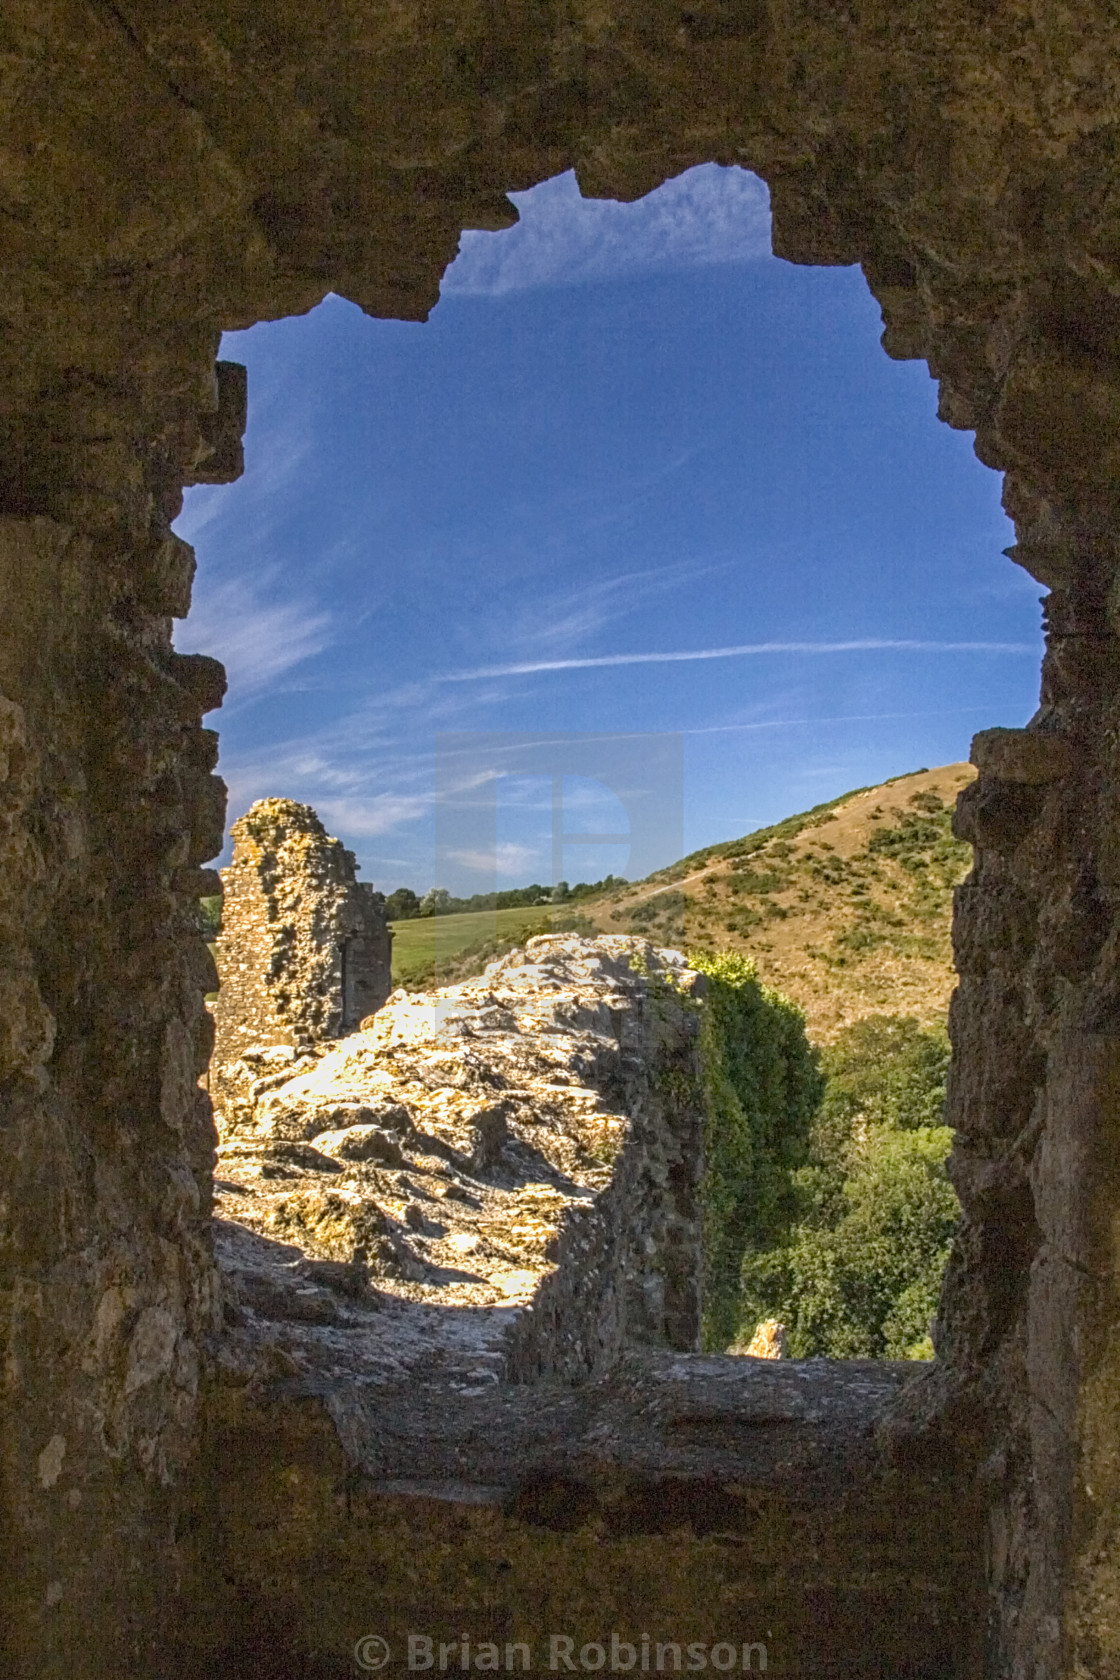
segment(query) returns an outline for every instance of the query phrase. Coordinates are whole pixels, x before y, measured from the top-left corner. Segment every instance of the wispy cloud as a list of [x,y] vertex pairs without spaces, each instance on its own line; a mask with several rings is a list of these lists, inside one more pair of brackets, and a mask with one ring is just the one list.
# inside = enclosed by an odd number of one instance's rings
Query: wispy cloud
[[745,170],[705,164],[685,172],[635,203],[582,199],[573,171],[524,192],[508,194],[521,216],[517,226],[499,233],[468,231],[461,236],[459,256],[444,274],[442,293],[492,295],[546,286],[573,285],[718,263],[764,259],[771,256],[769,199],[765,183]]
[[511,615],[502,632],[508,639],[504,645],[520,645],[528,649],[577,644],[676,589],[693,587],[699,579],[729,568],[734,561],[702,561],[686,559],[656,567],[631,570],[581,583],[580,587],[533,599]]
[[542,845],[533,846],[515,842],[500,842],[490,849],[466,849],[449,851],[443,854],[445,859],[473,873],[501,877],[523,875],[527,872],[544,868],[547,856],[547,866],[551,868],[551,853]]
[[225,664],[234,697],[249,697],[259,694],[297,665],[319,654],[330,644],[331,616],[300,601],[269,601],[261,598],[261,580],[234,578],[209,586],[176,634],[176,647],[183,652],[201,651],[214,655]]
[[938,653],[957,653],[961,652],[1038,655],[1038,648],[1032,643],[984,641],[943,641],[879,638],[868,638],[836,642],[774,641],[702,649],[628,653],[521,662],[479,668],[445,674],[440,681],[462,682],[559,671],[650,664],[665,664],[784,654],[835,654],[870,651],[892,651]]
[[318,809],[328,827],[344,835],[370,837],[392,833],[431,813],[431,795],[419,796],[396,793],[384,793],[370,796],[320,800]]

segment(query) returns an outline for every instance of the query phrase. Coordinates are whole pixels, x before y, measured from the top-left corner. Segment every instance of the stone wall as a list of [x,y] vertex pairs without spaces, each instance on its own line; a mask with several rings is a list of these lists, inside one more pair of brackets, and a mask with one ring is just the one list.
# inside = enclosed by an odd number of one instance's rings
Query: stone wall
[[5,1406],[0,1452],[5,1568],[0,1667],[14,1676],[148,1672],[162,1649],[173,1594],[177,1480],[196,1445],[199,1378],[205,1341],[221,1324],[209,1231],[214,1132],[199,1081],[212,1044],[203,995],[216,979],[197,929],[197,896],[213,884],[197,866],[221,844],[225,789],[211,774],[217,739],[199,723],[224,686],[214,661],[177,657],[169,647],[170,612],[183,609],[190,553],[172,540],[142,567],[137,554],[55,518],[0,518],[0,1203],[0,1303],[3,1309]]
[[963,984],[954,1010],[956,1173],[967,1216],[940,1318],[941,1365],[899,1414],[900,1437],[965,1442],[988,1504],[991,1610],[988,1672],[1044,1679],[1120,1666],[1117,1583],[1115,1182],[1109,1156],[1117,1109],[1117,422],[1120,417],[1120,205],[1115,188],[1120,22],[1104,0],[1043,7],[1020,0],[870,0],[857,6],[696,0],[683,10],[642,1],[472,11],[451,0],[378,12],[360,0],[209,0],[172,10],[151,0],[13,0],[0,23],[0,181],[5,282],[0,323],[0,723],[3,1184],[5,1659],[14,1674],[161,1673],[162,1616],[176,1604],[179,1475],[200,1440],[193,1362],[220,1369],[207,1234],[210,1124],[195,1082],[209,1046],[202,996],[214,984],[193,911],[222,828],[213,736],[199,726],[222,692],[214,662],[172,654],[169,617],[186,611],[193,558],[169,532],[185,482],[225,482],[237,472],[244,381],[214,361],[222,330],[310,308],[330,289],[379,314],[422,319],[461,230],[513,221],[505,193],[574,166],[586,193],[632,198],[698,160],[747,164],[770,182],[778,253],[801,262],[860,262],[883,311],[888,354],[927,359],[947,422],[975,430],[980,459],[1004,472],[1019,559],[1051,594],[1041,712],[1018,744],[980,744],[981,776],[961,815],[979,853],[956,916]]
[[700,1330],[702,1114],[697,1002],[705,984],[678,953],[657,950],[638,938],[541,937],[489,966],[481,978],[430,994],[397,993],[369,1023],[319,1060],[273,1061],[234,1126],[220,1125],[217,1195],[221,1260],[250,1324],[288,1322],[286,1349],[312,1372],[328,1357],[313,1333],[289,1328],[310,1318],[339,1323],[328,1298],[314,1300],[316,1265],[352,1263],[381,1292],[378,1301],[356,1290],[368,1309],[344,1355],[338,1330],[328,1358],[333,1369],[345,1363],[359,1380],[383,1380],[386,1369],[455,1387],[448,1346],[457,1345],[456,1365],[485,1380],[588,1379],[606,1372],[627,1347],[697,1350]]
[[252,1371],[231,1363],[211,1410],[195,1523],[205,1537],[207,1570],[195,1586],[175,1672],[242,1680],[349,1680],[388,1645],[387,1675],[406,1674],[409,1632],[432,1638],[435,1674],[443,1643],[447,1673],[487,1669],[523,1673],[523,1658],[505,1645],[526,1643],[534,1675],[571,1672],[550,1650],[550,1634],[569,1638],[573,1672],[592,1672],[602,1645],[605,1671],[632,1674],[735,1671],[796,1680],[974,1680],[981,1671],[984,1617],[981,1514],[960,1466],[943,1450],[894,1457],[881,1446],[882,1427],[910,1375],[902,1365],[826,1361],[794,1362],[645,1353],[629,1354],[603,1381],[580,1386],[422,1383],[411,1377],[365,1386],[350,1376]]
[[[210,1075],[211,1096],[226,1125],[235,1123],[262,1071],[258,1052],[286,1046],[302,1054],[340,1038],[383,1004],[391,989],[391,937],[383,911],[383,899],[368,883],[357,883],[354,855],[327,834],[312,807],[276,797],[259,801],[233,827],[234,855],[223,875],[222,929],[217,945],[219,991],[214,1010],[216,1035]],[[245,1051],[257,1053],[255,1061],[243,1061]]]
[[732,1645],[769,1674],[966,1680],[978,1655],[980,1516],[945,1451],[893,1454],[884,1424],[913,1367],[815,1361],[770,1371],[771,1359],[699,1358],[703,1071],[698,1057],[705,982],[679,955],[632,937],[544,936],[491,964],[480,978],[428,994],[396,993],[374,1019],[311,1066],[262,1080],[249,1116],[221,1139],[216,1186],[218,1245],[229,1315],[195,1523],[193,1611],[176,1661],[202,1671],[285,1680],[347,1675],[363,1638],[390,1644],[392,1673],[406,1671],[409,1633],[453,1648],[452,1666],[525,1642],[534,1672],[550,1671],[550,1633],[584,1644],[648,1646],[648,1667],[677,1672],[670,1647]]

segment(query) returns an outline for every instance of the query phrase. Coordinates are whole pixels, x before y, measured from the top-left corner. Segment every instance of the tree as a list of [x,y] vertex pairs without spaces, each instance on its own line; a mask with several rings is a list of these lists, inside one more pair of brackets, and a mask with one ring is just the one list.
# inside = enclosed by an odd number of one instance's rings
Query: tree
[[871,1015],[850,1025],[822,1055],[822,1066],[828,1081],[822,1113],[852,1118],[858,1111],[870,1122],[909,1128],[940,1123],[950,1051],[947,1033],[941,1028],[924,1028],[913,1016]]
[[762,1318],[777,1317],[784,1322],[792,1356],[920,1358],[933,1355],[929,1331],[960,1210],[945,1168],[952,1132],[940,1122],[949,1052],[946,1033],[906,1017],[878,1016],[854,1023],[821,1058],[828,1085],[810,1133],[808,1160],[794,1175],[800,1213],[786,1241],[747,1254],[743,1269],[744,1311],[741,1336]]
[[748,1260],[744,1278],[747,1296],[755,1296],[751,1317],[780,1317],[786,1326],[789,1352],[794,1358],[823,1353],[836,1358],[930,1357],[929,1326],[936,1309],[941,1280],[960,1210],[944,1169],[951,1138],[948,1128],[922,1128],[910,1132],[890,1131],[869,1141],[865,1158],[842,1188],[842,1213],[832,1226],[799,1225],[788,1245]]
[[420,912],[421,901],[416,893],[408,887],[400,887],[389,894],[385,901],[385,914],[390,921],[402,920],[415,918]]
[[702,1190],[704,1237],[704,1346],[714,1352],[726,1347],[735,1335],[741,1312],[741,1270],[745,1254],[784,1243],[798,1208],[795,1170],[805,1162],[811,1123],[821,1097],[822,1082],[800,1010],[779,993],[759,983],[752,961],[736,953],[693,954],[689,961],[707,977],[701,1034],[705,1104],[705,1172]]
[[451,895],[447,889],[432,887],[420,902],[417,914],[422,917],[430,917],[446,911],[451,906]]

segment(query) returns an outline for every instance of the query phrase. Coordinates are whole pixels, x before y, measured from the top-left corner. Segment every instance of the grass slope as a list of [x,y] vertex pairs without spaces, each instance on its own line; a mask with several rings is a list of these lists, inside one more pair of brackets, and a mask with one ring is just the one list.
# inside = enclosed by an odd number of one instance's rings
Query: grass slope
[[949,827],[953,801],[976,773],[965,763],[919,772],[853,793],[745,837],[705,849],[642,882],[606,895],[582,907],[599,931],[641,933],[662,944],[750,955],[761,980],[794,1000],[805,1012],[811,1039],[827,1044],[849,1023],[873,1012],[910,1015],[925,1023],[943,1022],[954,980],[950,936],[952,892],[971,865],[971,847],[953,839]]
[[416,989],[450,983],[477,973],[496,955],[538,934],[554,930],[594,932],[586,918],[566,907],[524,906],[515,908],[409,919],[391,923],[393,934],[392,977],[395,985]]

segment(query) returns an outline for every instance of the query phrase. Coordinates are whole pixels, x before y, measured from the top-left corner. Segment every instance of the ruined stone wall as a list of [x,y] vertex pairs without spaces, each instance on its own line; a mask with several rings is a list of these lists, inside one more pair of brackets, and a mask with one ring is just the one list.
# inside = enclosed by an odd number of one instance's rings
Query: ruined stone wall
[[[375,1317],[328,1356],[367,1382],[409,1366],[418,1385],[437,1376],[449,1384],[448,1340],[475,1378],[588,1380],[608,1370],[626,1347],[697,1351],[700,1333],[702,1114],[698,1002],[705,983],[676,952],[657,950],[639,938],[541,937],[491,964],[480,978],[430,994],[395,993],[381,1012],[319,1060],[273,1061],[232,1126],[219,1119],[218,1211],[223,1221],[219,1248],[236,1297],[281,1321],[331,1313],[306,1295],[316,1276],[299,1259],[364,1266],[384,1296]],[[298,1357],[311,1370],[327,1355],[304,1337]]]
[[391,989],[391,939],[380,898],[368,884],[356,882],[355,856],[327,833],[312,807],[278,798],[260,800],[233,826],[234,855],[223,875],[222,930],[216,947],[220,989],[214,1009],[216,1037],[210,1077],[210,1092],[227,1125],[235,1123],[262,1071],[257,1064],[243,1063],[243,1052],[284,1045],[301,1052],[329,1042],[354,1028],[383,1004]]
[[974,1437],[992,1507],[992,1594],[1017,1673],[1113,1673],[1120,1648],[1120,1487],[1114,1447],[1120,1425],[1116,1224],[1120,1190],[1116,1146],[1120,1107],[1120,977],[1117,922],[1120,803],[1113,754],[1119,721],[1117,650],[1090,544],[1080,588],[1052,593],[1041,708],[1028,731],[992,730],[976,736],[972,752],[981,776],[959,802],[955,829],[977,846],[976,868],[960,891],[954,937],[961,985],[951,1008],[954,1054],[948,1117],[958,1130],[950,1170],[966,1212],[940,1307],[938,1393],[942,1425]]
[[208,884],[198,865],[220,845],[225,790],[211,775],[217,739],[198,724],[224,687],[214,661],[177,658],[169,647],[170,612],[183,609],[189,552],[173,542],[141,559],[107,538],[45,516],[0,518],[0,1207],[0,1305],[3,1311],[5,1406],[0,1457],[5,1567],[0,1666],[13,1676],[145,1672],[162,1647],[171,1592],[176,1479],[193,1449],[202,1346],[220,1322],[208,1227],[214,1138],[207,1101],[196,1085],[212,1044],[203,994],[215,980],[197,931],[197,896]]
[[705,983],[680,954],[627,937],[542,936],[491,964],[479,978],[429,994],[396,993],[378,1015],[316,1063],[259,1090],[249,1125],[222,1136],[217,1176],[218,1246],[230,1319],[213,1396],[190,1556],[196,1581],[176,1663],[245,1680],[334,1680],[390,1646],[390,1673],[406,1672],[409,1633],[453,1649],[452,1667],[490,1667],[509,1640],[528,1644],[531,1673],[569,1671],[549,1658],[552,1632],[583,1645],[623,1640],[615,1673],[648,1641],[642,1671],[681,1672],[671,1647],[741,1649],[753,1645],[753,1672],[866,1680],[972,1680],[979,1647],[981,1585],[979,1512],[945,1447],[893,1455],[881,1428],[912,1367],[699,1357],[703,1074],[699,1056]]
[[870,0],[854,7],[770,0],[471,9],[454,0],[381,12],[362,0],[209,0],[172,10],[154,0],[13,0],[0,20],[0,246],[0,674],[3,997],[5,1500],[7,1666],[34,1674],[142,1672],[175,1589],[176,1472],[198,1435],[192,1360],[214,1318],[206,1237],[209,1123],[194,1082],[207,1050],[207,956],[193,925],[199,863],[219,848],[213,738],[198,723],[221,695],[213,662],[172,655],[169,616],[186,610],[192,559],[170,534],[181,485],[236,475],[244,380],[213,365],[221,330],[310,308],[330,289],[381,315],[422,318],[463,226],[498,227],[514,219],[504,194],[574,165],[585,192],[631,198],[698,160],[747,164],[770,182],[778,253],[801,262],[860,262],[884,313],[887,352],[927,359],[949,424],[975,429],[980,458],[1003,471],[1021,559],[1052,594],[1041,713],[1018,749],[980,747],[981,777],[961,816],[979,851],[956,918],[963,983],[954,1011],[956,1174],[967,1216],[940,1320],[941,1365],[901,1422],[969,1441],[990,1503],[991,1673],[1051,1677],[1118,1666],[1117,1584],[1115,1188],[1108,1156],[1116,1121],[1116,441],[1120,404],[1120,207],[1115,184],[1120,22],[1103,0],[1042,7],[1031,0]]

